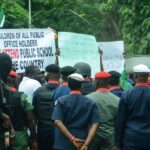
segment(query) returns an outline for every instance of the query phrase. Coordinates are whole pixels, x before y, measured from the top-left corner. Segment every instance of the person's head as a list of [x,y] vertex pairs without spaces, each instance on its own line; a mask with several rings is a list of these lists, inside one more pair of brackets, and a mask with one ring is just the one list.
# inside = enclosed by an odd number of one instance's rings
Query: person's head
[[150,69],[145,65],[141,64],[133,67],[134,76],[136,83],[141,82],[147,83],[148,81],[148,76],[149,78]]
[[82,83],[84,80],[83,76],[77,73],[73,73],[75,74],[70,74],[72,75],[68,76],[68,85],[71,90],[81,90],[81,87]]
[[27,68],[26,66],[25,72],[25,76],[30,77],[28,78],[34,79],[39,81],[41,77],[41,73],[39,68],[36,66],[28,66]]
[[119,84],[119,82],[121,74],[119,72],[115,71],[109,71],[111,72],[107,72],[112,76],[109,78],[109,85],[112,86],[118,86]]
[[18,76],[16,72],[15,71],[11,71],[9,74],[7,81],[7,85],[10,87],[18,88],[17,87],[18,83],[17,82]]
[[59,81],[60,77],[59,69],[60,71],[60,69],[58,65],[54,64],[52,64],[48,65],[45,69],[45,70],[47,73],[47,78],[46,76],[48,82],[49,79],[50,80],[54,80]]
[[9,55],[5,53],[0,53],[0,79],[5,82],[7,82],[7,78],[11,70],[12,66],[12,61]]
[[111,76],[109,73],[105,72],[99,72],[95,74],[95,82],[97,90],[99,88],[109,88],[109,79]]
[[84,76],[82,77],[90,77],[91,75],[91,66],[87,63],[83,62],[79,62],[75,64],[74,67],[76,70],[76,72],[82,75]]
[[75,73],[76,69],[74,67],[70,66],[66,66],[62,68],[60,68],[61,79],[62,77],[63,82],[68,82],[68,76],[74,73]]

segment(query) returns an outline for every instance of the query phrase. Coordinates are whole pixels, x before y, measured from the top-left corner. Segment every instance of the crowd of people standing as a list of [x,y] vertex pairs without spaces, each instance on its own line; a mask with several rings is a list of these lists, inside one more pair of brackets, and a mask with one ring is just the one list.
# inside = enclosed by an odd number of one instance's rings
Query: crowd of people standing
[[89,64],[84,62],[77,63],[73,66],[66,66],[61,68],[56,64],[51,64],[46,67],[44,72],[41,73],[38,67],[34,66],[30,66],[25,69],[25,75],[21,78],[12,68],[12,60],[6,53],[0,53],[0,135],[0,150],[6,150],[4,149],[15,150],[88,150],[150,150],[150,97],[149,76],[150,70],[146,65],[140,64],[133,68],[133,74],[129,76],[125,70],[121,74],[118,72],[113,70],[109,72],[103,71],[96,72],[94,80],[91,77],[91,68]]

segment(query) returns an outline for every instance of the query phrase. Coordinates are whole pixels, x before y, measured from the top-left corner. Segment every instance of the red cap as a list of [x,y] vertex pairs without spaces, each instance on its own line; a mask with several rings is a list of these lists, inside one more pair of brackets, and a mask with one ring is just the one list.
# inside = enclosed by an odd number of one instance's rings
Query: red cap
[[98,79],[103,78],[101,79],[106,78],[110,78],[111,76],[109,73],[105,72],[99,72],[95,74],[95,78]]
[[16,72],[15,71],[11,71],[9,74],[9,76],[16,77],[18,76]]
[[150,77],[148,77],[148,86],[150,86]]

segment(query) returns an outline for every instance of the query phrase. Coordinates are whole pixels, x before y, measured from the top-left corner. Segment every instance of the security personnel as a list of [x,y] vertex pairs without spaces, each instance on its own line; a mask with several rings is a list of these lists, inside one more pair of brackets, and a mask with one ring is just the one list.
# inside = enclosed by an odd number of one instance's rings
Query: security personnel
[[150,150],[150,88],[147,83],[148,76],[150,71],[148,67],[142,64],[134,67],[133,70],[135,74],[136,86],[125,92],[124,92],[121,98],[120,102],[116,119],[116,143],[115,143],[118,150]]
[[53,95],[53,100],[55,101],[60,97],[66,95],[68,95],[70,92],[70,88],[68,86],[68,76],[74,73],[76,70],[74,67],[68,66],[66,66],[60,69],[61,78],[63,82],[62,85],[59,86],[55,91]]
[[115,117],[118,107],[119,101],[119,97],[116,96],[110,92],[109,87],[109,79],[111,75],[109,73],[105,72],[99,72],[95,75],[97,91],[87,95],[87,97],[93,100],[96,104],[100,113],[101,119],[101,125],[98,129],[95,137],[92,144],[91,149],[94,150],[112,150],[114,146],[114,123]]
[[95,88],[94,84],[92,84],[91,73],[91,68],[89,64],[84,62],[79,62],[75,64],[74,67],[75,69],[76,67],[76,72],[80,74],[84,77],[84,82],[82,84],[82,94],[85,95],[90,94],[90,93],[95,91],[96,90],[96,86]]
[[[0,87],[1,85],[0,92],[0,111],[2,115],[0,115],[0,135],[1,139],[0,140],[1,143],[0,148],[2,150],[4,149],[4,145],[2,145],[4,142],[4,132],[7,131],[8,133],[7,135],[11,134],[13,129],[14,130],[16,131],[15,136],[16,137],[12,138],[12,142],[11,149],[14,150],[27,150],[29,140],[27,134],[27,128],[29,128],[31,135],[30,143],[31,149],[37,150],[35,124],[32,112],[32,106],[28,101],[28,97],[22,93],[9,91],[9,90],[5,83],[7,82],[7,78],[12,66],[12,61],[10,57],[6,54],[4,53],[0,53]],[[5,146],[9,146],[10,145],[9,140],[9,135],[6,142],[5,140]],[[7,116],[6,118],[3,114],[4,114],[8,115]],[[5,119],[7,122],[5,124]],[[3,126],[3,122],[4,124],[6,126]],[[12,122],[11,126],[10,122]]]
[[9,90],[12,91],[16,91],[17,89],[17,82],[18,76],[16,72],[12,70],[11,71],[9,74],[7,81],[7,85],[9,86]]
[[51,113],[53,110],[54,102],[52,99],[52,94],[54,91],[59,85],[59,80],[60,76],[59,69],[58,65],[54,64],[50,64],[52,65],[48,65],[45,69],[47,73],[48,84],[38,89],[34,94],[33,99],[34,113],[37,120],[37,127],[38,145],[38,149],[41,150],[51,150],[53,146],[54,140],[54,127],[51,120]]
[[87,150],[89,146],[89,145],[93,138],[96,132],[98,125],[100,121],[99,119],[99,115],[97,111],[97,108],[94,102],[93,102],[88,98],[82,95],[80,90],[81,88],[82,81],[84,81],[83,76],[79,74],[75,73],[71,75],[70,74],[68,83],[69,87],[71,90],[70,94],[59,98],[56,102],[56,106],[53,113],[52,118],[54,120],[54,124],[58,127],[56,129],[55,140],[55,144],[54,146],[55,150],[77,150],[75,149]]
[[107,72],[112,76],[109,78],[109,81],[110,91],[114,94],[119,97],[121,97],[121,96],[123,92],[124,91],[120,88],[119,83],[120,78],[121,74],[119,72],[115,71],[109,71],[111,72]]

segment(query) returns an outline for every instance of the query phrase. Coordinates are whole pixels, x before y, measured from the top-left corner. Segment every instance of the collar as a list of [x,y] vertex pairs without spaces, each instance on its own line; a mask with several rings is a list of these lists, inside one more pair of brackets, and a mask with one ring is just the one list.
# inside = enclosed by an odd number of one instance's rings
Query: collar
[[136,83],[135,87],[136,86],[148,86],[148,83]]
[[60,84],[59,81],[54,80],[50,80],[47,82],[51,84],[55,84],[59,85]]
[[29,80],[31,78],[24,76],[22,80],[23,81]]
[[63,82],[62,86],[63,85],[64,86],[68,86],[68,82]]
[[72,94],[80,94],[82,93],[78,90],[73,90],[69,93]]
[[110,92],[110,90],[106,88],[100,88],[95,91],[97,92],[104,92],[105,93]]
[[111,91],[116,90],[121,88],[118,86],[114,86],[109,89]]
[[16,88],[13,87],[9,87],[9,90],[12,91],[16,91]]

